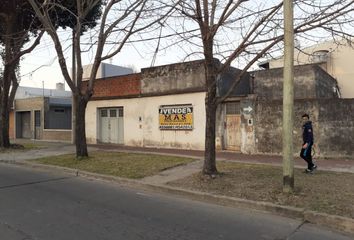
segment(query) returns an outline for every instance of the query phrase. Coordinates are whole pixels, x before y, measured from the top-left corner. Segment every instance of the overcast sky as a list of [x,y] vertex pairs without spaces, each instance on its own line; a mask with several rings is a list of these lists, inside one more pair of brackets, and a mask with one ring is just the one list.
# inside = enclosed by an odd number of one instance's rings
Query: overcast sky
[[[61,72],[52,40],[45,34],[39,46],[30,54],[25,55],[21,62],[20,86],[42,87],[49,88],[55,88],[56,82],[65,82]],[[152,61],[157,44],[156,40],[142,43],[126,44],[118,54],[106,62],[116,65],[127,67],[132,67],[138,71],[142,68],[146,68],[152,66]],[[153,66],[175,63],[202,58],[201,50],[196,44],[189,45],[185,42],[167,50],[163,48],[177,40],[175,38],[169,38],[162,41]],[[231,28],[226,27],[215,36],[221,44],[215,48],[220,52],[226,52],[237,48],[238,40],[244,40],[238,29],[247,31],[247,27],[242,29],[237,21],[237,25],[232,24]],[[161,35],[164,36],[182,30],[177,28],[187,27],[189,29],[195,29],[196,27],[192,25],[195,22],[188,22],[184,18],[175,18],[168,24],[164,23],[164,27]],[[71,34],[71,29],[64,30],[60,29],[58,30],[66,59],[68,68],[71,68],[71,47],[72,43]],[[254,1],[245,2],[245,8],[241,8],[240,11],[245,11],[248,16],[253,10],[256,14],[260,7],[267,9],[267,5],[272,5],[280,0],[271,0],[269,1]],[[91,50],[83,54],[82,60],[84,65],[92,63],[94,47]],[[262,15],[254,14],[249,16],[242,24],[248,25],[251,29],[255,21]],[[83,38],[83,43],[89,43],[95,41],[94,30],[87,32]],[[231,64],[236,67],[243,67],[247,60],[239,58]],[[268,33],[277,35],[282,33],[281,25]],[[282,54],[282,44],[279,44],[278,49],[272,57],[276,57]],[[303,38],[300,43],[304,47],[309,45]],[[156,32],[149,35],[148,37],[156,37],[160,33]],[[316,39],[326,35],[315,33]],[[200,38],[196,38],[194,42],[200,45]],[[195,54],[187,58],[192,52],[200,54]],[[146,38],[139,35],[136,39],[142,38]],[[65,89],[69,90],[67,84]],[[249,70],[254,70],[256,66]],[[261,62],[266,59],[260,59]],[[82,45],[83,50],[85,45]],[[109,49],[109,44],[106,49]],[[255,53],[258,53],[256,48]],[[113,41],[120,41],[115,39]]]
[[[21,63],[21,86],[42,87],[44,83],[44,88],[55,88],[56,82],[64,82],[54,49],[54,45],[51,39],[45,35],[42,39],[40,45],[31,53],[25,56]],[[157,45],[157,40],[144,43],[135,43],[124,46],[121,52],[107,62],[116,65],[128,67],[133,66],[138,72],[142,68],[146,68],[151,66],[154,53]],[[168,39],[162,43],[153,65],[156,66],[203,58],[197,46],[189,46],[185,43],[166,50],[163,48],[177,39]],[[68,67],[71,68],[71,29],[64,30],[60,29],[58,30],[62,40],[63,50],[64,48]],[[177,21],[169,24],[165,24],[162,35],[167,35],[173,33],[179,28],[181,24],[185,27],[194,24],[182,19],[182,23]],[[93,52],[84,54],[83,59],[84,64],[92,64]],[[86,42],[96,38],[90,38],[90,32],[85,34]],[[188,56],[192,52],[198,52],[199,54]],[[246,3],[250,6],[255,5],[251,2]],[[160,33],[156,33],[151,37],[155,37]],[[235,33],[229,32],[229,37]],[[69,90],[67,84],[65,89]]]
[[[58,82],[65,82],[61,72],[53,45],[52,41],[48,36],[44,36],[39,46],[31,53],[26,55],[21,64],[21,80],[20,85],[25,86],[38,87],[42,88],[43,82],[45,88],[55,88],[55,84]],[[142,68],[150,67],[151,65],[153,54],[153,50],[148,48],[150,47],[145,44],[135,44],[134,47],[128,45],[118,54],[109,61],[105,62],[116,65],[132,67],[139,71]],[[155,61],[155,66],[172,63],[183,61],[184,56],[171,49],[168,51],[161,51]],[[67,47],[66,52],[68,66],[71,68],[71,48],[69,47],[71,40],[69,39],[65,46]],[[86,55],[83,60],[85,64],[91,64],[92,55]],[[71,30],[60,30],[63,36],[71,33]],[[69,89],[66,85],[66,89],[69,90]]]

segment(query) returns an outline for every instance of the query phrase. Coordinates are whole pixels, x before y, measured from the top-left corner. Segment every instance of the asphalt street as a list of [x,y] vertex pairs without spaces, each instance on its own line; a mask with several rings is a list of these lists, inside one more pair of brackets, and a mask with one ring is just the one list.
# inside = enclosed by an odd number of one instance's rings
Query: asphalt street
[[0,240],[115,240],[160,240],[189,240],[248,239],[253,240],[260,239],[275,240],[288,239],[292,240],[305,239],[315,240],[319,239],[348,240],[353,238],[296,220],[248,210],[224,207],[150,192],[125,188],[113,183],[87,179],[70,175],[4,164],[0,164]]

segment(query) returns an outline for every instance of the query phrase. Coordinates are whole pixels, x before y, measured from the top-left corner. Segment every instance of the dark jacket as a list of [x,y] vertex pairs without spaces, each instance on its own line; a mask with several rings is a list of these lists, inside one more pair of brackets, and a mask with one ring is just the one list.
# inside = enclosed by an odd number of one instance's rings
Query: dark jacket
[[313,132],[312,123],[313,122],[310,121],[306,122],[303,126],[303,142],[306,143],[310,144],[312,145],[314,141]]

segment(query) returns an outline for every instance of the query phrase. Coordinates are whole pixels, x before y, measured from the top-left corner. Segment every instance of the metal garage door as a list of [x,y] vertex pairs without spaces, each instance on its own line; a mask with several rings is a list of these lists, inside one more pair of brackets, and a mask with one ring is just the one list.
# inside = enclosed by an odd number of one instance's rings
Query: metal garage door
[[123,109],[122,107],[119,107],[115,108],[105,108],[99,109],[99,142],[108,143],[124,144],[124,134],[123,113]]
[[31,127],[31,112],[29,111],[25,111],[27,112],[16,112],[16,138],[25,138],[29,139],[32,138]]

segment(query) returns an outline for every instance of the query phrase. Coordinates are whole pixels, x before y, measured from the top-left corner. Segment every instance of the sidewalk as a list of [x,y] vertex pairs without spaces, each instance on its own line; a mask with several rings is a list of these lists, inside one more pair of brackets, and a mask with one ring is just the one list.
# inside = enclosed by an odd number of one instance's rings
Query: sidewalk
[[[44,157],[75,153],[75,146],[68,142],[53,142],[33,140],[20,139],[12,142],[18,144],[31,144],[38,145],[38,147],[30,150],[22,151],[10,151],[0,152],[0,161],[22,161]],[[88,151],[94,151],[98,149],[94,147],[89,147]]]
[[[44,148],[33,149],[28,151],[12,153],[14,152],[6,152],[0,153],[0,160],[6,160],[21,161],[29,159],[33,159],[41,157],[59,155],[64,154],[75,153],[75,147],[73,144],[66,142],[53,142],[29,140],[16,140],[16,143],[32,143],[42,145]],[[203,160],[204,151],[194,150],[174,149],[134,147],[110,144],[89,144],[88,147],[89,152],[92,151],[102,150],[107,151],[135,152],[168,155],[189,157]],[[228,151],[217,151],[216,157],[218,161],[231,161],[244,163],[261,164],[267,164],[277,166],[282,166],[282,157],[273,155],[251,155]],[[320,170],[334,171],[339,172],[347,172],[354,173],[354,159],[317,159],[315,158]],[[295,167],[301,168],[305,168],[306,166],[305,162],[299,158],[295,158]]]
[[[157,154],[179,156],[194,158],[199,160],[185,166],[182,166],[167,170],[157,175],[144,179],[144,181],[155,184],[163,184],[169,181],[173,181],[182,178],[202,170],[204,152],[196,150],[175,149],[153,148],[134,147],[110,144],[92,144],[88,146],[89,152],[99,150],[106,151],[129,152],[142,153]],[[54,142],[27,140],[17,140],[16,143],[32,143],[43,146],[42,148],[34,149],[28,151],[6,152],[0,153],[0,161],[21,161],[43,157],[60,155],[65,154],[75,153],[75,147],[73,144],[66,142]],[[244,163],[259,164],[278,166],[282,165],[282,156],[266,155],[250,155],[227,151],[218,151],[216,157],[218,161],[228,161]],[[323,170],[339,172],[347,172],[354,173],[354,159],[349,160],[345,159],[321,159],[316,160],[319,170]],[[305,162],[299,158],[295,158],[295,168],[305,168],[306,166]]]
[[[204,151],[193,150],[175,149],[152,148],[134,147],[117,145],[105,144],[99,144],[95,145],[89,145],[95,147],[100,150],[113,151],[135,152],[159,154],[181,156],[195,158],[202,160],[204,155]],[[282,156],[266,155],[251,155],[228,151],[218,151],[216,155],[217,161],[231,161],[244,163],[261,164],[267,164],[277,166],[282,166]],[[319,167],[319,170],[323,170],[341,172],[347,172],[354,173],[354,159],[315,159],[315,160]],[[306,168],[306,164],[303,160],[299,158],[295,158],[295,167],[300,168]]]

